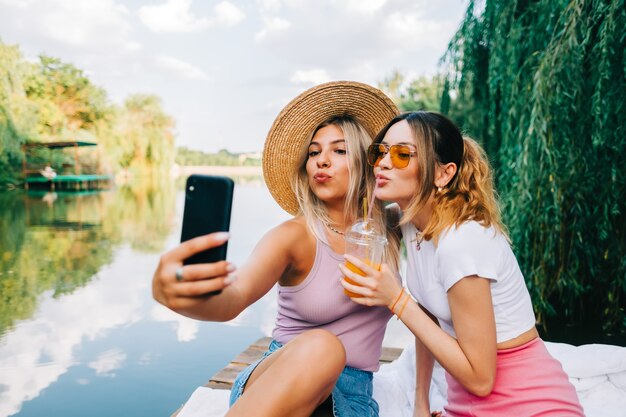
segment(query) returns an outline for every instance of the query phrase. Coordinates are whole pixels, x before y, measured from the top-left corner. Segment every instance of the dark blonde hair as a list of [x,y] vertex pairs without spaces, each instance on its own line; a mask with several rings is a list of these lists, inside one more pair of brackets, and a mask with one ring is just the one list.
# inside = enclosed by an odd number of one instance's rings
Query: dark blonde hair
[[[308,160],[308,149],[311,141],[316,133],[324,127],[333,125],[340,129],[343,133],[346,146],[348,160],[349,182],[344,211],[346,225],[355,221],[362,211],[363,198],[369,203],[375,184],[374,174],[367,164],[366,160],[366,149],[373,139],[356,119],[348,115],[342,115],[332,117],[322,123],[311,132],[304,143],[297,166],[297,171],[292,180],[292,184],[299,206],[299,214],[303,215],[309,228],[319,240],[327,241],[316,226],[317,220],[327,224],[331,223],[324,204],[313,192],[309,184],[306,169],[306,164]],[[385,255],[385,262],[397,270],[399,266],[399,236],[396,227],[397,225],[390,221],[381,202],[376,200],[371,211],[371,217],[386,227],[389,242]]]
[[[463,137],[457,126],[445,116],[434,112],[418,111],[401,114],[390,121],[375,138],[375,142],[381,142],[391,126],[403,120],[407,121],[413,134],[413,141],[417,151],[418,173],[418,188],[408,207],[405,208],[401,223],[408,223],[427,202],[433,196],[433,213],[423,232],[424,239],[437,241],[440,234],[449,227],[456,226],[470,220],[475,221],[486,227],[492,226],[508,238],[506,228],[502,222],[500,210],[493,182],[492,172],[485,152],[477,142],[468,137]],[[440,192],[435,184],[435,169],[438,164],[454,163],[458,171]]]

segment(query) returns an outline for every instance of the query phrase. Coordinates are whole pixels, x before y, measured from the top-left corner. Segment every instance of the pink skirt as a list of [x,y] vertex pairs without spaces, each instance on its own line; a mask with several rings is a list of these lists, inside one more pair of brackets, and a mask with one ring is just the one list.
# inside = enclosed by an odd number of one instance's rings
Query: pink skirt
[[444,408],[446,417],[499,417],[508,416],[525,417],[536,416],[585,417],[574,387],[570,382],[559,361],[551,357],[540,337],[516,348],[497,351],[497,360],[496,377],[492,393],[486,397],[479,397],[470,393],[446,372],[446,378],[448,385],[448,404]]

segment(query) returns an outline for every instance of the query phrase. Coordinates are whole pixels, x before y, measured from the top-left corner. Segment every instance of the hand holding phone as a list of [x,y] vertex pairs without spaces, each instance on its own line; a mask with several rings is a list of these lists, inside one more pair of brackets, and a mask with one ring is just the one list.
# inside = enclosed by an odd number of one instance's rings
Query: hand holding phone
[[[229,230],[234,184],[233,180],[227,177],[202,175],[193,174],[186,180],[185,202],[181,238],[181,242],[203,235],[215,232],[225,232]],[[227,253],[227,242],[223,245],[198,253],[184,260],[184,265],[203,263],[212,263],[225,260]]]

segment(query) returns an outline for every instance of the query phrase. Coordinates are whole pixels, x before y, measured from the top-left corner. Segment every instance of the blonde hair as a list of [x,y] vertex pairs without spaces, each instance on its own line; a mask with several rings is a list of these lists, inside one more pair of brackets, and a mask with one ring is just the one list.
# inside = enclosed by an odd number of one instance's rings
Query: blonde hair
[[[314,194],[310,186],[306,169],[309,145],[315,135],[321,128],[332,125],[340,129],[344,136],[348,160],[349,182],[344,209],[344,221],[346,225],[355,221],[362,211],[363,198],[369,203],[375,184],[375,180],[373,172],[366,163],[366,149],[372,141],[370,136],[360,123],[348,115],[342,115],[332,117],[322,123],[311,132],[303,144],[295,173],[292,178],[292,184],[299,207],[299,214],[303,216],[311,232],[321,241],[328,242],[318,226],[318,221],[328,225],[332,223],[327,213],[325,203]],[[371,217],[386,227],[388,242],[384,261],[397,270],[399,266],[399,237],[397,224],[389,220],[382,203],[376,199],[371,210]]]
[[[441,114],[430,112],[421,111],[402,114],[393,119],[377,136],[375,142],[381,142],[390,126],[402,120],[406,120],[410,126],[417,152],[418,172],[418,189],[405,211],[399,223],[404,224],[410,222],[429,200],[433,195],[433,211],[429,221],[422,232],[424,239],[437,241],[442,232],[452,226],[458,226],[467,221],[475,221],[485,227],[491,226],[508,238],[507,230],[501,219],[501,215],[491,169],[485,152],[477,142],[468,137],[464,137],[454,123]],[[438,164],[446,164],[451,162],[457,165],[457,172],[448,183],[439,191],[435,184],[435,169]]]

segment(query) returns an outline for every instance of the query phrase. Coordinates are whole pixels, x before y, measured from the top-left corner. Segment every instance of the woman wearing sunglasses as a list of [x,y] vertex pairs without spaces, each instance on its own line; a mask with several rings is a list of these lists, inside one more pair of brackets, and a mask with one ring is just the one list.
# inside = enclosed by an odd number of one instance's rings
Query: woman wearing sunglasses
[[575,391],[558,361],[550,356],[536,330],[531,300],[500,216],[490,169],[484,152],[476,142],[462,136],[458,128],[444,116],[429,112],[413,112],[396,116],[378,135],[368,151],[368,161],[374,168],[376,179],[375,195],[379,199],[398,203],[403,212],[401,226],[408,259],[407,278],[408,293],[398,284],[393,272],[384,266],[380,272],[351,257],[345,257],[367,273],[364,278],[341,266],[342,272],[359,285],[341,281],[347,290],[364,296],[352,300],[363,305],[386,306],[415,334],[417,373],[414,416],[429,416],[429,389],[434,358],[445,368],[448,387],[448,403],[445,409],[445,416],[584,416]]
[[[373,192],[374,176],[366,161],[366,151],[373,135],[398,113],[394,103],[380,91],[364,84],[349,82],[334,82],[321,85],[306,91],[287,105],[275,120],[266,140],[263,155],[263,172],[268,189],[280,206],[296,217],[269,231],[256,246],[247,263],[238,269],[227,263],[182,266],[182,261],[194,253],[223,243],[227,237],[210,235],[186,242],[163,256],[154,277],[154,296],[161,303],[179,313],[202,320],[226,321],[234,318],[278,284],[278,314],[269,349],[261,359],[240,373],[231,390],[231,408],[226,416],[309,416],[315,411],[315,416],[357,417],[378,416],[378,405],[372,397],[372,372],[378,369],[384,332],[391,313],[385,307],[369,308],[353,303],[343,292],[338,264],[343,262],[344,243],[343,230],[361,211],[361,201]],[[399,236],[388,232],[389,244],[386,259],[392,265],[397,265]],[[378,203],[371,211],[380,224],[387,224],[382,204]],[[206,295],[215,290],[223,290],[219,295]]]

